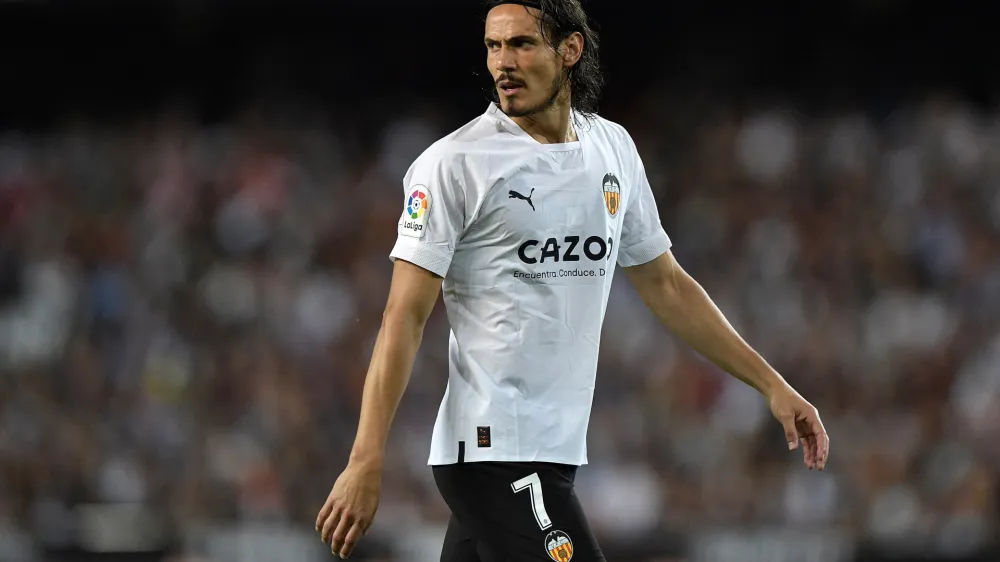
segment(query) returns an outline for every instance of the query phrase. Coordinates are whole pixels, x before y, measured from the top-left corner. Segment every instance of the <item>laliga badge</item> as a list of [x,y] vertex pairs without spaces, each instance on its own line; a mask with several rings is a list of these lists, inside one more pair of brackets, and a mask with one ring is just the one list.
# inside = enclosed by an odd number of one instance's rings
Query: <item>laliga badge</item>
[[421,239],[426,231],[426,222],[431,206],[431,198],[430,193],[426,186],[420,185],[414,185],[406,196],[406,204],[398,225],[398,235]]

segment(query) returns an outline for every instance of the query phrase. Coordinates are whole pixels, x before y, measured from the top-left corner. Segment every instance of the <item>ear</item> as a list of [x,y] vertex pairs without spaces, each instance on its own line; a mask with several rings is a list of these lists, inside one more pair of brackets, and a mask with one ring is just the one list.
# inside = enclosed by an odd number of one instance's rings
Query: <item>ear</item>
[[574,32],[561,42],[560,51],[563,61],[564,66],[568,68],[574,66],[581,58],[584,46],[584,36],[579,32]]

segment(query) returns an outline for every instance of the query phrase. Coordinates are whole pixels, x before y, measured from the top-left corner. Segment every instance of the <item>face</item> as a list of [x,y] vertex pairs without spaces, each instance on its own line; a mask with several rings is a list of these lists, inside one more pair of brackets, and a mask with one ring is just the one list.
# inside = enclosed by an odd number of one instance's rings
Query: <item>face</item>
[[543,37],[540,31],[537,10],[514,4],[505,4],[493,8],[487,16],[485,30],[485,45],[487,49],[487,63],[497,89],[501,110],[511,117],[521,117],[548,109],[563,98],[563,78],[565,70],[577,62],[582,54],[583,38],[579,33],[574,33],[560,44],[558,51],[550,46]]

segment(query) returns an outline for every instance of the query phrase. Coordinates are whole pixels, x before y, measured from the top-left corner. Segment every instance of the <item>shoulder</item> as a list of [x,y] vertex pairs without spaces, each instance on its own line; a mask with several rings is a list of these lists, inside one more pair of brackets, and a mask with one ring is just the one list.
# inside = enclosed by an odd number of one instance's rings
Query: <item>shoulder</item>
[[615,155],[622,168],[619,172],[630,178],[637,178],[637,174],[644,174],[644,167],[635,142],[625,127],[620,124],[597,115],[587,118],[589,128],[588,135],[603,144],[608,153]]
[[609,154],[613,154],[622,167],[621,173],[631,177],[642,168],[642,162],[635,142],[625,127],[618,123],[597,115],[587,118],[588,136],[600,143]]
[[415,159],[410,171],[421,170],[434,170],[438,172],[462,176],[470,164],[489,155],[492,147],[498,141],[502,134],[496,127],[494,122],[483,116],[479,116],[430,145]]
[[449,184],[439,188],[463,191],[474,199],[488,192],[490,187],[508,172],[509,167],[517,164],[519,159],[514,157],[517,146],[517,139],[498,124],[497,120],[488,113],[474,119],[433,143],[416,158],[410,168],[405,179],[406,184],[431,182]]
[[635,151],[635,143],[625,127],[618,123],[595,114],[589,117],[581,117],[584,121],[584,126],[591,135],[607,142],[613,146]]

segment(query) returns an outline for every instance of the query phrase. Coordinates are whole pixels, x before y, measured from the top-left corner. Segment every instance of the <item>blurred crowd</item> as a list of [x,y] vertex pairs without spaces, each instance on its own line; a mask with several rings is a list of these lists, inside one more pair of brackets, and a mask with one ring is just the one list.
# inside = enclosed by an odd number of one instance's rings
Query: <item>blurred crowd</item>
[[[618,277],[608,309],[589,444],[591,464],[579,472],[578,491],[601,538],[639,542],[666,529],[682,534],[723,526],[835,530],[887,548],[957,555],[982,547],[999,535],[1000,438],[1000,115],[935,96],[877,118],[856,110],[802,113],[780,102],[739,107],[654,92],[609,116],[627,127],[637,142],[678,259],[707,289],[744,337],[818,407],[831,435],[831,462],[826,472],[810,472],[784,444],[782,431],[757,393],[698,358],[656,323],[623,276]],[[179,108],[124,122],[73,121],[43,133],[0,132],[0,520],[49,545],[74,541],[74,508],[86,504],[145,505],[178,528],[204,521],[291,524],[309,530],[352,445],[362,386],[392,272],[389,257],[402,204],[402,174],[424,147],[475,115],[451,115],[445,107],[404,116],[373,132],[361,116],[298,108],[293,118],[281,112],[249,110],[225,123],[203,123]],[[432,318],[390,440],[382,502],[373,535],[389,535],[400,528],[438,528],[448,517],[426,466],[430,431],[447,376],[447,321],[440,306]]]

